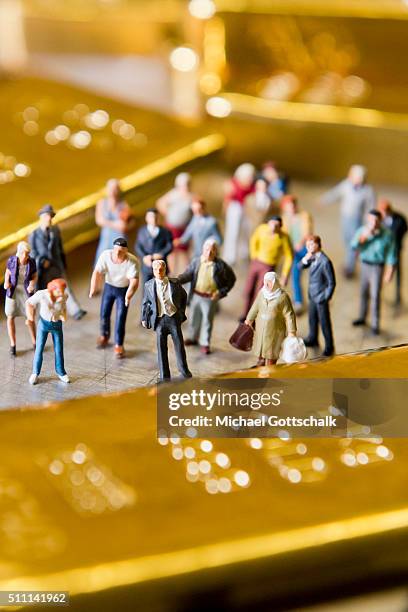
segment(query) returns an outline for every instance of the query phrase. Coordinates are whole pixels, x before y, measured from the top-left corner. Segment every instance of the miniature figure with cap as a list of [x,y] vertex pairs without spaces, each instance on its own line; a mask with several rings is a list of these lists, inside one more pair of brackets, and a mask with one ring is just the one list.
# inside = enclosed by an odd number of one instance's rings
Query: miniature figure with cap
[[33,325],[36,307],[39,306],[39,318],[36,341],[36,347],[33,364],[33,370],[29,380],[30,384],[36,384],[40,375],[43,361],[43,354],[48,335],[51,334],[54,347],[55,361],[55,370],[60,380],[65,383],[71,382],[65,370],[64,362],[63,339],[63,323],[66,319],[66,306],[67,298],[66,289],[67,285],[65,279],[55,279],[49,282],[46,289],[38,291],[26,301],[26,309],[27,321]]
[[128,252],[128,244],[125,238],[117,238],[113,244],[113,249],[108,249],[102,252],[97,261],[91,279],[89,297],[93,297],[104,279],[105,281],[100,312],[100,335],[97,341],[97,347],[103,349],[108,345],[111,331],[111,316],[113,307],[116,302],[115,337],[115,356],[121,358],[125,356],[124,344],[126,320],[130,301],[138,288],[139,280],[139,265],[136,257]]
[[68,297],[67,300],[67,308],[68,314],[76,320],[81,319],[86,313],[79,304],[66,278],[66,259],[59,227],[52,221],[55,216],[55,212],[52,206],[47,203],[38,213],[40,221],[39,226],[30,236],[29,239],[31,246],[31,256],[35,259],[38,273],[38,289],[45,289],[50,281],[56,278],[64,278],[67,282],[66,292]]
[[141,324],[148,329],[152,329],[156,332],[159,369],[159,382],[165,382],[171,379],[168,354],[168,336],[172,337],[179,371],[182,378],[191,378],[192,375],[188,367],[184,342],[181,326],[186,319],[185,313],[187,300],[186,292],[178,280],[167,277],[166,263],[162,260],[157,260],[152,263],[154,278],[145,283],[142,309]]

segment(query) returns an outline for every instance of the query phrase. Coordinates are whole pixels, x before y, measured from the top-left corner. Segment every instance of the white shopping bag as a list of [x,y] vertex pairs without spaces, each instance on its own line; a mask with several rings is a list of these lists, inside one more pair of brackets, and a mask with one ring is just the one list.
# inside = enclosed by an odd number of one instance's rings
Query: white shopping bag
[[302,361],[306,359],[307,355],[307,350],[304,342],[302,338],[295,336],[297,337],[286,337],[282,344],[280,356],[281,360],[287,363],[294,363]]

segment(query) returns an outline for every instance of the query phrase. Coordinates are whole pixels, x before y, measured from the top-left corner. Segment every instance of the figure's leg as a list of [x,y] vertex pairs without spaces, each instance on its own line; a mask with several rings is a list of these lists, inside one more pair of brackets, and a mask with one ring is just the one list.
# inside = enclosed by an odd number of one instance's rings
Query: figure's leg
[[48,336],[48,332],[41,318],[38,325],[36,341],[36,348],[34,356],[33,365],[33,374],[38,376],[41,371],[43,360],[43,353],[44,349]]
[[67,311],[70,316],[74,318],[78,318],[78,315],[83,312],[81,307],[70,286],[67,281],[66,293],[68,297],[66,303]]
[[63,337],[63,332],[62,325],[61,325],[53,329],[51,333],[54,347],[55,369],[58,376],[65,376],[66,374],[64,363]]
[[209,347],[210,345],[213,325],[214,317],[216,312],[217,306],[217,302],[208,298],[201,298],[200,302],[200,306],[202,315],[202,320],[199,340],[199,344],[203,347]]
[[228,264],[233,265],[236,263],[237,249],[237,245],[239,237],[242,214],[242,206],[237,202],[233,201],[229,203],[226,212],[223,257]]
[[125,331],[128,308],[125,304],[125,292],[117,293],[116,300],[116,306],[115,329],[115,345],[118,347],[122,347],[124,343]]
[[170,323],[169,331],[170,331],[173,341],[176,356],[177,364],[178,369],[181,375],[185,378],[191,378],[192,375],[188,367],[186,354],[182,332],[180,323],[172,318],[173,319]]
[[156,329],[157,345],[157,349],[159,369],[159,376],[161,381],[170,380],[170,372],[168,354],[168,337],[169,331],[164,321],[164,317],[160,320]]
[[362,263],[361,268],[360,303],[360,310],[358,322],[365,322],[367,316],[369,299],[370,284],[371,272],[371,267],[367,264]]
[[397,306],[401,304],[401,296],[402,274],[402,268],[401,253],[401,249],[397,254],[397,261],[395,274],[396,278],[396,284],[395,305],[398,305]]
[[294,262],[292,268],[292,278],[294,297],[295,306],[302,306],[304,301],[301,283],[301,271],[298,267],[299,263],[306,254],[307,250],[304,248],[298,251],[295,251],[294,256]]
[[352,249],[350,245],[355,233],[360,225],[361,224],[351,219],[345,218],[342,219],[343,237],[345,249],[345,260],[344,271],[347,276],[352,276],[355,270],[356,260],[356,251]]
[[200,306],[200,300],[204,298],[201,298],[197,294],[193,294],[191,301],[188,316],[187,340],[196,343],[200,332],[202,316]]
[[370,286],[371,312],[371,324],[372,330],[376,333],[379,331],[380,325],[381,294],[382,290],[383,268],[382,266],[372,266],[372,270]]
[[312,347],[318,345],[318,312],[316,303],[310,299],[309,301],[308,310],[309,332],[308,336],[305,340],[305,344]]
[[111,314],[115,299],[115,295],[110,285],[105,283],[104,289],[101,302],[100,315],[100,330],[101,336],[108,340],[110,336],[111,326]]
[[16,344],[16,332],[15,321],[15,317],[11,316],[7,316],[7,328],[10,342],[10,346],[15,348]]
[[318,305],[318,315],[321,327],[325,342],[325,347],[324,351],[328,356],[334,352],[334,344],[329,302],[325,301]]

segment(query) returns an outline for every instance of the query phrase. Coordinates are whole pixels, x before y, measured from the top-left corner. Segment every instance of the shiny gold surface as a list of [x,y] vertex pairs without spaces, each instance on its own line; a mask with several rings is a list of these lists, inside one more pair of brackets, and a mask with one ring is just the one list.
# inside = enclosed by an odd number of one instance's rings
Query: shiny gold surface
[[[184,576],[192,588],[198,577],[194,572],[223,571],[228,581],[237,582],[247,564],[256,560],[272,564],[270,578],[278,576],[283,558],[289,575],[297,555],[308,554],[313,561],[315,580],[342,563],[337,544],[359,545],[360,570],[377,572],[384,561],[380,556],[368,567],[364,555],[381,543],[389,567],[397,564],[406,545],[408,511],[406,463],[408,452],[405,440],[391,439],[382,442],[390,451],[382,460],[373,441],[353,439],[354,450],[365,453],[370,460],[352,466],[343,459],[347,448],[341,440],[299,440],[297,444],[280,440],[251,441],[218,439],[204,444],[200,440],[172,439],[159,444],[155,437],[155,388],[47,405],[39,409],[0,413],[0,441],[3,459],[0,471],[0,545],[1,589],[69,589],[73,595],[123,585],[146,585],[152,580]],[[408,348],[402,347],[358,355],[338,356],[331,360],[269,369],[253,370],[227,375],[245,377],[270,376],[288,377],[377,376],[405,377],[408,364]],[[211,465],[194,482],[190,482],[189,461],[192,456]],[[279,464],[301,473],[301,481],[287,479]],[[225,493],[212,493],[212,482],[223,480]],[[351,560],[345,572],[356,572],[355,563]]]

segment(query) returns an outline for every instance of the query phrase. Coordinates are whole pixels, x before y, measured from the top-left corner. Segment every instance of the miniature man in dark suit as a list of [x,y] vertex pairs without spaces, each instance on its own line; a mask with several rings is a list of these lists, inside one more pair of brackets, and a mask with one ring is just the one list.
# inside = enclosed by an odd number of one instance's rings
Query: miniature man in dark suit
[[168,335],[172,337],[176,355],[177,365],[182,378],[191,378],[192,375],[188,367],[181,325],[186,319],[185,311],[187,302],[187,294],[177,279],[169,279],[166,274],[166,264],[164,260],[154,260],[152,266],[153,278],[147,281],[144,288],[141,323],[145,328],[155,330],[157,337],[157,346],[160,375],[159,380],[163,382],[171,380],[168,355]]
[[306,242],[307,255],[297,264],[302,268],[310,268],[308,296],[309,296],[309,334],[305,341],[306,346],[313,347],[318,347],[318,328],[319,322],[321,327],[325,342],[325,348],[322,355],[326,357],[333,355],[334,351],[334,346],[329,304],[336,286],[336,282],[334,270],[331,260],[328,257],[321,249],[321,240],[319,236],[310,236]]
[[[55,212],[52,206],[47,204],[38,212],[39,220],[39,227],[33,231],[29,238],[31,249],[31,256],[35,259],[38,275],[38,290],[46,289],[49,282],[58,278],[64,278],[66,281],[66,259],[59,227],[53,223]],[[86,313],[79,304],[68,282],[66,292],[68,296],[67,303],[67,308],[68,314],[77,320],[81,319]]]
[[185,342],[186,345],[195,345],[199,342],[201,352],[207,356],[210,352],[210,342],[214,318],[216,313],[218,300],[225,297],[235,284],[236,277],[231,267],[217,256],[218,245],[214,238],[209,238],[204,243],[201,256],[193,258],[189,266],[177,279],[183,284],[191,283],[190,288],[189,303],[190,307],[189,316],[188,337]]
[[146,225],[140,228],[135,245],[135,252],[142,261],[142,274],[144,283],[153,278],[152,262],[159,260],[163,260],[167,267],[167,257],[171,252],[173,248],[173,240],[172,235],[168,229],[158,224],[158,211],[153,208],[147,211],[145,217]]
[[402,261],[401,257],[403,246],[403,242],[408,229],[407,220],[404,215],[394,210],[390,202],[385,199],[380,199],[377,207],[382,217],[382,224],[391,231],[394,237],[397,254],[397,260],[395,273],[396,279],[396,285],[395,306],[399,306],[401,302]]

